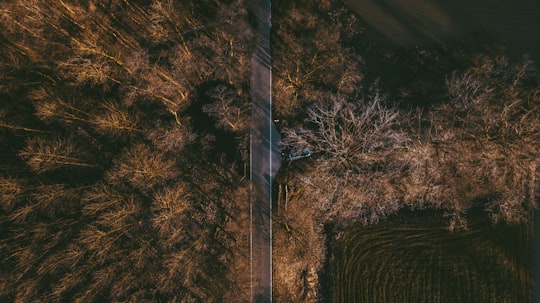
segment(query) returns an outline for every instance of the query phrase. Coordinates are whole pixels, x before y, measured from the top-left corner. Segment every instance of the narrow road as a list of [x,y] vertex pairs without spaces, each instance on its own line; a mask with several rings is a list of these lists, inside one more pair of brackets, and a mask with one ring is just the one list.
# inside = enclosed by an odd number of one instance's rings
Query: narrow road
[[250,89],[252,104],[252,115],[250,157],[251,190],[250,194],[251,246],[251,294],[252,302],[272,302],[272,224],[271,220],[272,206],[272,179],[280,165],[281,155],[279,148],[279,135],[272,122],[271,101],[271,66],[270,43],[271,11],[270,0],[254,0],[252,8],[257,20],[257,44],[251,60],[251,70]]

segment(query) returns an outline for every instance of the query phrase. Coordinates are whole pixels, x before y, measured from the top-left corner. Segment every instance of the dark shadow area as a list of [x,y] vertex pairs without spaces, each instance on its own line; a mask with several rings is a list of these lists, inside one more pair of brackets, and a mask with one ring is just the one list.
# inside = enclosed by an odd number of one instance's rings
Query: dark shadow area
[[381,87],[397,105],[405,107],[416,106],[427,106],[445,101],[444,90],[445,80],[451,72],[461,70],[470,64],[478,54],[495,55],[504,55],[513,61],[519,61],[526,55],[538,64],[540,56],[540,14],[540,4],[535,1],[512,2],[508,1],[459,1],[450,3],[434,0],[417,0],[404,2],[395,0],[371,1],[345,1],[360,18],[362,23],[368,30],[359,39],[345,42],[365,59],[366,79],[368,83],[379,79]]
[[332,298],[332,293],[333,279],[332,272],[333,274],[332,265],[332,249],[331,249],[334,245],[336,235],[335,230],[335,224],[326,224],[324,227],[325,241],[326,253],[323,265],[322,270],[319,274],[320,286],[321,291],[320,293],[322,298],[321,298],[320,302],[330,302]]
[[492,1],[482,0],[473,2],[462,0],[452,2],[433,0],[416,0],[404,2],[395,0],[375,1],[349,0],[345,1],[365,22],[371,28],[386,38],[389,42],[402,46],[426,45],[432,43],[450,45],[458,41],[506,46],[508,56],[520,56],[527,53],[536,59],[540,58],[540,5],[539,1],[508,1],[500,0]]
[[[257,303],[270,303],[272,302],[270,298],[267,296],[262,294],[258,294],[260,295],[257,295],[254,302]],[[265,290],[265,292],[270,292],[270,290]]]
[[194,131],[202,136],[209,135],[214,139],[214,149],[211,151],[215,160],[223,154],[228,162],[232,162],[237,161],[238,171],[241,171],[241,157],[240,152],[237,147],[239,144],[239,139],[233,132],[227,131],[217,127],[215,119],[214,119],[203,110],[204,106],[215,101],[205,93],[218,85],[224,85],[223,81],[209,81],[197,88],[197,94],[193,97],[194,99],[189,108],[185,111],[184,115],[190,118]]

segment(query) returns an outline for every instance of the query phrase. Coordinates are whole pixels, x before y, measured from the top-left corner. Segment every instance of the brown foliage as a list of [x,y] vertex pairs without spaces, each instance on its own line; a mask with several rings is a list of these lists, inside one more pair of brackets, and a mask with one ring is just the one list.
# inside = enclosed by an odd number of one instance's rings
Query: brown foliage
[[26,160],[27,165],[34,171],[37,173],[42,173],[56,170],[60,168],[84,168],[95,166],[82,149],[71,139],[57,138],[46,139],[40,138],[35,138],[28,140],[26,148],[20,151],[19,156]]
[[462,215],[473,207],[482,206],[494,219],[512,223],[524,221],[534,203],[533,192],[535,173],[538,166],[538,156],[540,118],[538,114],[538,89],[528,62],[514,65],[501,58],[483,58],[477,65],[459,74],[455,73],[448,80],[447,89],[450,100],[425,113],[402,111],[401,125],[405,131],[398,129],[397,111],[385,109],[371,102],[366,106],[350,107],[345,99],[335,99],[331,106],[316,106],[309,108],[307,121],[310,128],[300,126],[286,131],[285,143],[295,151],[306,147],[322,153],[312,167],[297,180],[306,187],[310,198],[327,220],[348,223],[357,221],[376,222],[406,206],[413,209],[442,208],[450,211],[450,229],[463,227]]
[[185,112],[199,88],[209,81],[224,83],[234,91],[231,110],[224,115],[238,131],[247,129],[246,95],[253,34],[247,20],[247,12],[242,0],[217,4],[213,1],[92,1],[5,1],[0,4],[0,27],[5,29],[2,34],[0,90],[0,140],[3,144],[0,183],[0,255],[5,256],[0,262],[0,302],[219,302],[226,295],[233,301],[241,297],[227,287],[233,285],[248,293],[246,220],[245,197],[233,194],[239,178],[228,172],[232,163],[211,164],[205,150],[213,150],[212,142],[200,140]]
[[152,142],[156,149],[166,152],[171,152],[178,153],[182,151],[184,147],[193,143],[197,137],[197,136],[189,127],[186,123],[179,124],[170,122],[172,123],[161,125],[156,125],[146,133],[146,137]]
[[138,144],[126,150],[119,158],[115,160],[115,165],[112,170],[108,172],[106,177],[109,182],[116,183],[127,182],[132,186],[143,191],[153,190],[156,186],[161,185],[178,175],[178,170],[173,159],[169,159],[161,152],[154,150],[147,146],[142,144]]
[[281,202],[273,220],[273,277],[275,285],[275,295],[277,300],[295,302],[317,302],[318,292],[318,274],[321,270],[325,251],[324,237],[322,226],[321,212],[317,209],[300,188],[292,186],[287,188],[287,200]]
[[152,219],[152,223],[161,236],[168,245],[173,245],[178,242],[182,242],[186,238],[191,238],[186,229],[186,222],[192,219],[191,213],[192,214],[194,210],[192,203],[193,196],[187,189],[185,184],[178,184],[174,187],[165,189],[155,194],[154,201],[152,205],[152,211],[155,215]]
[[139,118],[136,112],[131,111],[123,106],[111,101],[103,103],[103,112],[93,118],[91,123],[95,125],[96,130],[101,133],[110,135],[114,137],[128,136],[141,130],[138,128]]
[[343,11],[329,5],[309,2],[302,5],[278,5],[279,12],[273,22],[276,33],[273,40],[273,103],[277,116],[281,118],[292,118],[298,114],[298,109],[307,104],[315,103],[329,94],[337,93],[348,95],[354,94],[358,83],[363,77],[359,69],[360,59],[341,44],[342,40],[341,34],[345,29],[342,22],[334,22],[327,17],[342,15]]
[[249,112],[249,104],[245,98],[245,97],[235,93],[223,85],[221,85],[212,89],[208,94],[214,101],[211,103],[204,106],[203,110],[213,118],[216,120],[216,126],[229,131],[238,132],[244,132],[248,131],[249,123],[249,117],[247,116]]
[[379,94],[368,96],[365,100],[361,100],[357,103],[350,102],[343,98],[333,98],[326,102],[320,102],[307,109],[306,124],[314,126],[315,130],[307,129],[301,126],[296,129],[285,129],[285,145],[294,151],[301,151],[305,148],[309,148],[314,151],[324,152],[324,157],[329,161],[345,162],[352,164],[365,154],[380,149],[388,148],[396,142],[402,142],[403,137],[396,128],[398,114],[396,110],[386,108],[381,104],[384,100]]

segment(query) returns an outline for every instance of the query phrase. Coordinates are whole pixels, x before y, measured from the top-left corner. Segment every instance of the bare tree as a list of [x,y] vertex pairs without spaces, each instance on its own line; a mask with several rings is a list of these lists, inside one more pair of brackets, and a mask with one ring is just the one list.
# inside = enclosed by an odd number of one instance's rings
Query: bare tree
[[98,59],[90,58],[81,57],[77,58],[72,58],[60,63],[58,67],[60,72],[75,85],[82,85],[87,84],[91,86],[100,86],[106,90],[108,90],[113,83],[120,84],[119,75],[116,75],[114,67],[107,61],[102,58],[96,58]]
[[49,139],[36,137],[27,141],[27,146],[19,152],[19,156],[26,160],[27,165],[35,172],[40,173],[51,171],[61,168],[82,168],[95,167],[96,165],[90,160],[81,147],[76,144],[72,139],[54,138]]
[[159,232],[164,241],[163,242],[172,247],[175,243],[182,242],[187,236],[186,221],[191,219],[190,214],[194,209],[192,203],[192,195],[188,190],[184,184],[177,184],[175,187],[167,188],[155,194],[154,202],[152,205],[152,210],[154,214],[152,222],[155,227]]
[[100,133],[110,135],[117,138],[118,137],[129,135],[140,131],[138,126],[139,118],[135,111],[131,111],[123,106],[111,101],[103,103],[103,112],[97,115],[92,119],[92,123]]
[[236,132],[245,131],[249,124],[247,115],[249,111],[249,107],[244,97],[236,94],[230,89],[223,85],[214,88],[207,94],[215,101],[202,107],[204,111],[216,120],[217,127]]
[[232,90],[223,92],[219,108],[207,109],[229,130],[242,131],[247,129],[246,92],[253,35],[243,0],[216,6],[214,1],[90,1],[23,2],[7,1],[0,3],[0,27],[5,29],[2,34],[0,90],[4,98],[0,105],[0,140],[3,144],[0,183],[0,255],[5,256],[0,262],[0,301],[29,302],[155,301],[218,302],[223,300],[228,285],[241,285],[244,294],[238,295],[234,286],[229,290],[227,300],[234,301],[249,294],[248,247],[245,195],[232,196],[239,177],[226,172],[235,170],[228,166],[221,171],[210,168],[206,159],[183,152],[198,139],[184,111],[192,100],[191,94],[208,81],[224,82]]
[[159,151],[179,153],[184,147],[194,142],[197,137],[197,134],[193,132],[187,123],[180,124],[171,122],[169,123],[165,123],[159,122],[146,132],[145,135]]
[[305,126],[285,130],[284,145],[292,150],[300,153],[306,148],[322,153],[323,157],[328,161],[336,163],[341,162],[352,164],[366,154],[382,148],[387,148],[398,142],[402,143],[403,136],[396,128],[398,111],[384,107],[382,96],[376,94],[358,103],[349,102],[345,99],[339,96],[314,105],[307,110],[307,117],[305,121]]
[[288,7],[276,14],[277,18],[273,22],[276,34],[273,40],[273,76],[273,98],[276,115],[283,117],[295,117],[298,113],[298,109],[310,104],[318,102],[329,94],[337,93],[349,96],[353,96],[363,75],[360,66],[361,60],[354,52],[343,46],[342,34],[345,30],[343,23],[330,20],[344,14],[334,6],[329,5],[329,1],[324,4],[307,1],[305,5]]
[[447,191],[456,197],[468,193],[470,198],[486,196],[491,196],[486,207],[495,220],[501,219],[507,222],[518,222],[526,220],[528,208],[534,204],[530,191],[538,162],[538,155],[540,143],[540,125],[538,84],[530,60],[526,59],[516,64],[512,64],[502,57],[489,58],[479,57],[477,65],[461,73],[454,73],[447,81],[448,93],[453,102],[439,107],[432,116],[431,131],[432,140],[440,146],[448,163],[456,174],[455,182],[446,182],[455,186]]
[[[175,72],[173,67],[150,64],[148,54],[144,51],[139,51],[131,54],[127,59],[127,65],[134,75],[133,84],[126,87],[127,94],[132,100],[133,96],[143,97],[151,101],[161,103],[175,118],[178,124],[182,124],[176,112],[184,110],[189,106],[189,94],[193,87],[193,83],[190,77],[186,77],[182,74],[178,75]],[[193,62],[188,63],[193,65]]]
[[23,192],[25,187],[22,181],[15,178],[0,176],[0,198],[2,202],[1,206],[3,211],[9,212],[17,202]]
[[115,159],[115,166],[107,174],[106,179],[111,182],[116,183],[126,182],[144,192],[148,192],[178,175],[175,161],[166,157],[163,153],[142,144],[138,144],[128,149],[117,159]]
[[74,96],[69,92],[58,92],[55,87],[40,87],[40,88],[33,90],[29,93],[29,98],[33,101],[36,112],[35,115],[41,120],[49,123],[60,122],[70,125],[78,125],[90,123],[91,112],[87,109],[93,105],[89,99],[85,98],[77,98],[78,96]]
[[94,217],[107,210],[114,208],[119,207],[127,203],[130,198],[130,196],[123,193],[108,185],[104,184],[98,183],[91,188],[85,192],[81,199],[82,205],[82,215],[90,217]]

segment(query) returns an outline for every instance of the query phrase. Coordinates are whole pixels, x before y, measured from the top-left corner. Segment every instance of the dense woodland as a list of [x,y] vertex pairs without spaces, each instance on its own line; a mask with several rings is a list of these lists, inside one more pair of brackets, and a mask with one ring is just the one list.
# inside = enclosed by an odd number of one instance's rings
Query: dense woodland
[[[127,1],[22,1],[10,0],[0,3],[0,302],[249,302],[249,229],[248,176],[250,109],[249,90],[250,60],[254,43],[253,20],[245,1]],[[278,176],[279,204],[274,213],[274,296],[280,302],[322,302],[319,278],[326,252],[325,226],[344,228],[356,223],[375,224],[402,209],[441,209],[447,214],[449,230],[458,230],[467,226],[464,216],[471,207],[480,207],[496,222],[507,224],[526,221],[532,207],[540,153],[540,89],[536,63],[524,58],[506,58],[495,49],[448,48],[440,45],[396,50],[377,40],[340,1],[272,1],[272,52],[274,117],[282,134],[284,153],[311,148],[312,158],[285,164]]]
[[244,161],[248,156],[249,122],[249,60],[254,39],[245,1],[1,1],[0,13],[0,302],[239,302],[249,300],[249,260],[248,181],[245,177]]
[[413,48],[399,48],[380,39],[339,1],[324,1],[275,1],[273,16],[273,85],[274,116],[278,118],[285,152],[302,152],[306,147],[312,151],[312,157],[283,165],[278,179],[279,205],[274,215],[274,265],[275,296],[279,301],[302,302],[324,301],[318,274],[322,272],[327,250],[328,236],[353,225],[374,224],[405,209],[414,210],[439,209],[445,214],[450,232],[467,228],[466,214],[472,209],[480,209],[491,218],[494,224],[515,224],[527,222],[531,216],[540,161],[540,86],[537,63],[526,58],[507,58],[499,48],[486,45],[426,45]]

